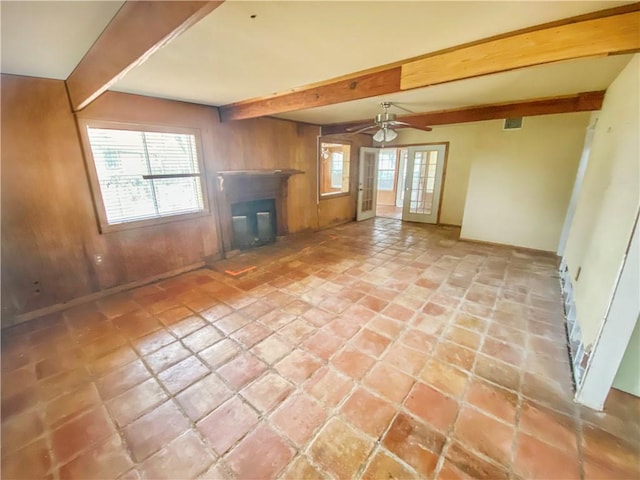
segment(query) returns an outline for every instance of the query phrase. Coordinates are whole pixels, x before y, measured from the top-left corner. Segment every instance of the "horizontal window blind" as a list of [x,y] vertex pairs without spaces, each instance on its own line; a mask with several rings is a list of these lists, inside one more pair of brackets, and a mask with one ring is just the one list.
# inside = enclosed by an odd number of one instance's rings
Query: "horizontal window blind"
[[183,134],[95,128],[88,126],[88,134],[108,224],[110,225],[203,211],[204,205],[201,174],[198,161],[195,136],[191,134]]

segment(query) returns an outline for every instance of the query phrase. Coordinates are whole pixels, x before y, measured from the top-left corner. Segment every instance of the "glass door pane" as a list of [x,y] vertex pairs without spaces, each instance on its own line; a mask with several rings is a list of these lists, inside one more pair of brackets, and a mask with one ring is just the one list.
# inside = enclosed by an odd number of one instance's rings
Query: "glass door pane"
[[366,147],[361,147],[360,152],[359,179],[359,186],[357,208],[357,219],[362,220],[374,217],[376,210],[377,188],[378,159],[379,149]]
[[430,223],[437,223],[438,210],[445,155],[445,145],[428,145],[430,146],[410,147],[408,151],[403,220]]

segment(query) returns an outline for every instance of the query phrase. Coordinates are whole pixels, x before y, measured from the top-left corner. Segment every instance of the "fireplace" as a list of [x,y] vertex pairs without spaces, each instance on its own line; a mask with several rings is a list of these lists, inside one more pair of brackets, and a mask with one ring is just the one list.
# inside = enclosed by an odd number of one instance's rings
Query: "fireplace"
[[287,187],[288,179],[291,175],[305,173],[298,170],[246,170],[242,171],[226,171],[218,172],[217,204],[220,221],[222,242],[225,254],[231,251],[250,248],[275,241],[276,236],[282,236],[288,234],[286,205],[287,207]]

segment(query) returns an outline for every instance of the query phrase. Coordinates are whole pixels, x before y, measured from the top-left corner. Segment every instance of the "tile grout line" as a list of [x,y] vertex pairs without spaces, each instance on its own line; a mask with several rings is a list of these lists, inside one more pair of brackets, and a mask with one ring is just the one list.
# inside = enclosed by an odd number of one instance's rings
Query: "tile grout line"
[[[479,344],[474,353],[474,362],[470,369],[465,385],[464,389],[460,396],[460,401],[454,418],[450,425],[436,465],[433,473],[434,478],[439,475],[444,465],[449,447],[453,442],[453,436],[458,419],[463,406],[466,402],[465,400],[472,382],[472,373],[475,369],[475,364],[477,361],[477,354],[481,349],[485,340],[485,332],[483,331]],[[460,307],[465,300],[470,288],[468,286],[465,295],[458,304],[451,317],[452,319],[460,313]],[[488,325],[484,328],[488,329]]]
[[[100,377],[93,369],[90,362],[85,362],[89,364],[87,370],[91,379],[91,382],[95,387],[101,402],[100,407],[104,408],[114,428],[115,432],[120,439],[121,444],[129,456],[134,467],[136,463],[134,457],[124,436],[124,432],[119,428],[111,411],[107,405],[107,401],[103,398],[99,388],[98,389],[97,381]],[[79,452],[75,456],[56,468],[58,475],[61,468],[78,458],[83,454],[91,450],[109,438],[106,434],[105,437],[100,439],[94,443],[87,445]],[[105,315],[106,320],[114,331],[118,331],[111,319]],[[112,350],[107,351],[101,358],[118,350],[122,346],[118,346]],[[131,467],[119,475],[121,476],[132,470]],[[65,322],[68,322],[68,318],[64,314]],[[69,332],[73,332],[74,328],[69,328]],[[75,418],[83,413],[79,413]]]
[[[485,330],[481,337],[481,342],[480,346],[476,349],[474,358],[474,362],[471,367],[471,371],[468,372],[467,378],[467,382],[465,385],[465,392],[462,397],[461,402],[459,405],[463,404],[466,393],[470,387],[472,381],[476,378],[474,373],[475,365],[478,360],[477,355],[480,351],[487,337],[488,333],[488,329],[491,323],[485,323]],[[392,341],[385,349],[376,359],[376,362],[382,362],[385,355],[388,354],[389,346],[393,343],[400,340],[403,333],[407,331],[407,329],[412,327],[413,318],[415,317],[415,313],[408,321],[404,322],[400,322],[403,327],[400,331],[396,337],[391,339]],[[197,352],[193,349],[186,347],[198,361],[202,362],[206,367],[209,372],[215,374],[219,379],[220,377],[223,384],[227,385],[226,380],[218,375],[216,370],[213,369],[218,367],[211,367],[209,363],[202,360],[199,356],[199,352]],[[299,293],[304,290],[295,291],[291,286],[300,283],[300,280],[296,280],[292,282],[288,282],[285,286],[278,290],[284,292],[285,292],[291,295],[300,297]],[[276,361],[274,361],[273,364],[266,362],[268,366],[264,373],[253,379],[242,387],[245,388],[255,382],[264,377],[270,371],[275,368]],[[357,385],[361,385],[360,382],[367,374],[366,372],[359,381],[358,379],[358,383],[354,385],[347,395],[343,397],[342,401],[332,409],[336,412],[342,404],[343,405],[355,390],[357,388]],[[371,325],[374,320],[380,316],[384,316],[380,312],[375,315],[369,320],[364,324],[358,327],[360,332],[365,328],[370,328],[375,331],[379,331]],[[156,382],[161,384],[163,391],[168,392],[158,377],[162,372],[158,372],[158,374],[154,374],[149,368],[150,368],[147,363],[143,361],[144,366],[151,374],[151,378],[154,378]],[[518,402],[516,414],[519,419],[519,413],[523,399],[522,393],[520,387],[518,390]],[[307,350],[301,345],[305,340],[310,337],[311,333],[308,335],[301,338],[296,344],[293,348],[294,350],[298,348],[302,349],[306,352]],[[438,337],[438,343],[444,338],[445,331],[451,327],[450,320],[444,325],[448,328],[443,328]],[[373,445],[375,445],[370,454],[369,460],[371,459],[375,452],[383,448],[378,441]],[[464,300],[459,300],[455,309],[452,316],[459,312],[463,311],[461,309],[464,304]],[[249,348],[253,348],[256,344],[249,346],[251,347],[244,348],[244,344],[240,345],[241,352],[248,353],[252,355],[257,355],[249,350]],[[189,387],[194,384],[192,383],[179,391],[178,390],[175,395],[169,393],[169,397],[176,403],[175,396],[182,392]],[[401,254],[395,254],[390,257],[386,257],[386,263],[387,264],[399,258]],[[186,335],[184,335],[177,339],[182,346],[187,346],[182,341],[188,336],[200,330],[196,330]],[[418,376],[419,372],[415,374],[409,373],[407,374],[413,379],[414,383],[422,380]],[[242,396],[239,390],[238,391],[235,387],[230,389],[233,392],[233,396],[237,396],[246,401]],[[309,442],[310,444],[322,429],[326,423],[317,428],[315,435],[316,436],[312,435]],[[230,336],[232,332],[228,335],[225,334],[220,340],[223,338],[227,338],[236,344],[240,343],[236,339]],[[520,382],[522,385],[524,373],[525,371],[523,366],[519,368]],[[232,307],[234,313],[240,313],[240,309],[244,308],[243,304],[236,307]],[[373,263],[374,267],[369,271],[373,271],[377,268],[381,268],[385,263],[385,262],[379,264]],[[344,275],[345,273],[349,268],[348,266],[347,269],[336,272],[333,273],[336,275]],[[368,461],[361,465],[360,473],[362,473],[370,461]],[[168,330],[171,335],[175,337],[176,334],[168,328],[168,326],[162,323],[166,330]],[[345,339],[345,343],[351,341],[357,334],[357,333]],[[136,352],[137,357],[141,359],[143,358],[140,352],[138,352],[136,348],[133,348],[134,352]],[[302,384],[298,385],[296,382],[296,391],[302,391]],[[202,328],[206,328],[206,325],[213,325],[215,329],[217,327],[207,320],[205,324]],[[325,361],[321,364],[326,366],[330,365],[330,358]],[[315,308],[322,308],[317,306],[322,302],[310,303]],[[282,402],[272,409],[270,411],[271,414],[277,409]],[[397,416],[399,411],[404,411],[402,408],[399,410],[395,406],[396,412],[394,418]],[[233,282],[222,282],[222,280],[216,280],[228,285],[233,285]],[[270,328],[271,332],[269,336],[275,334],[280,330],[271,330]],[[241,353],[239,353],[227,360],[227,362],[237,357]],[[125,335],[127,339],[129,346],[132,340],[132,339]],[[319,331],[321,330],[318,326],[314,324],[314,327],[316,327],[315,331]],[[430,359],[433,355],[433,351],[426,357]],[[383,434],[378,438],[384,438],[387,432],[383,432]],[[442,448],[441,459],[444,455],[445,448]],[[257,319],[251,319],[252,323],[260,321]],[[482,379],[487,381],[492,385],[494,384],[491,380]],[[215,458],[218,458],[218,460],[222,459],[222,456],[218,457],[217,455],[214,455]],[[315,358],[317,358],[313,352],[308,352]],[[265,415],[265,421],[269,420],[267,419],[269,411]],[[374,363],[368,371],[369,372],[377,363]],[[527,332],[527,344],[529,341],[529,333]],[[287,470],[287,464],[283,468],[283,472]],[[185,418],[190,419],[186,414],[182,413]],[[231,451],[235,447],[230,447],[227,452]],[[93,369],[88,369],[89,373],[93,373]],[[450,427],[451,429],[455,423],[455,419]],[[377,251],[381,254],[385,249]],[[493,310],[495,310],[495,303],[497,300],[493,302],[494,304]],[[410,346],[405,346],[413,351],[414,351]],[[402,292],[396,292],[396,296],[400,294]],[[200,315],[199,311],[196,311],[196,315]],[[465,344],[460,346],[463,348],[466,348]],[[536,308],[529,305],[527,308]],[[340,350],[339,350],[332,355],[336,355]],[[408,395],[411,390],[410,388],[406,395]],[[381,288],[389,288],[382,285]],[[302,318],[299,314],[296,318]],[[455,365],[451,365],[455,368],[459,368]],[[191,310],[193,310],[193,308],[186,306]],[[517,419],[516,426],[517,430],[518,420]],[[454,344],[459,345],[458,343],[454,341]],[[163,370],[164,371],[169,368],[171,368],[171,366]],[[579,412],[575,414],[579,417]],[[282,437],[286,440],[286,435]],[[512,453],[514,446],[512,443]],[[423,369],[419,369],[421,371],[425,368],[423,365]],[[486,262],[486,258],[490,258],[488,255],[485,259]],[[317,400],[313,399],[316,404]],[[291,350],[287,355],[291,354]],[[505,388],[499,384],[501,388]],[[103,405],[107,403],[103,401]],[[459,415],[459,407],[457,412]],[[338,415],[338,418],[342,418],[342,417]],[[351,425],[351,423],[347,421],[348,424]],[[191,423],[195,425],[195,421]],[[491,415],[488,415],[494,418],[496,418]],[[283,325],[280,329],[285,327]],[[399,403],[402,404],[404,400]],[[198,379],[193,382],[199,381]],[[397,251],[401,251],[399,248]],[[248,292],[242,292],[243,294]],[[386,334],[382,334],[386,337]],[[305,380],[309,380],[310,377]],[[289,381],[288,377],[286,381]],[[450,396],[447,393],[446,396]],[[214,459],[214,465],[216,462]],[[259,341],[255,344],[260,343]],[[448,365],[450,364],[445,361]],[[321,278],[320,276],[316,278]],[[377,395],[377,392],[374,393]],[[146,413],[141,414],[145,415]],[[367,293],[365,296],[369,294]],[[464,328],[463,326],[460,328]],[[245,327],[241,327],[241,329]],[[150,354],[154,352],[150,352]],[[289,290],[286,289],[289,288]],[[514,440],[515,443],[515,437]],[[482,377],[477,377],[478,378]]]

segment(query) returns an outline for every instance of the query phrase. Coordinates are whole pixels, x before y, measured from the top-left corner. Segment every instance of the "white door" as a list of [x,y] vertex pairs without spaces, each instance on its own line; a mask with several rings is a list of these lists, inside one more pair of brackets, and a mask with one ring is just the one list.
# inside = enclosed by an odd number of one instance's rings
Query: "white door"
[[446,145],[425,145],[408,148],[404,199],[402,220],[407,221],[437,224],[439,208],[441,187],[446,149]]
[[377,182],[379,155],[379,148],[361,147],[360,150],[357,207],[357,220],[360,221],[375,217],[376,213],[377,191]]

